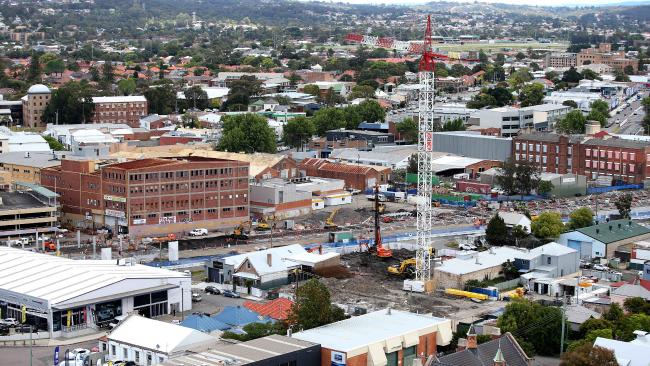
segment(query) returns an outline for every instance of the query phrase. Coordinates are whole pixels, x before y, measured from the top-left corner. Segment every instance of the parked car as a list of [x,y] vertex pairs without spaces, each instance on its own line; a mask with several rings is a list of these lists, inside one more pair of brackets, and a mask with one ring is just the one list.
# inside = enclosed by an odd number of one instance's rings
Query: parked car
[[217,295],[218,295],[222,292],[220,290],[213,286],[207,286],[204,291],[207,293]]
[[198,293],[192,293],[192,302],[198,302],[202,301],[202,296]]
[[610,269],[605,265],[599,264],[595,264],[593,267],[594,270],[603,271],[607,271]]
[[196,228],[192,230],[189,233],[190,236],[203,236],[208,234],[208,230],[205,228]]
[[15,332],[18,333],[30,333],[30,331],[33,333],[37,333],[38,331],[37,327],[26,324],[21,324],[16,326],[15,327]]
[[0,319],[0,325],[4,325],[12,327],[19,325],[19,322],[14,318],[7,318],[3,319]]
[[235,298],[240,298],[240,295],[233,291],[229,290],[223,290],[222,293],[224,297]]
[[8,336],[10,332],[11,327],[4,325],[0,325],[0,336]]
[[585,260],[580,260],[580,268],[586,269],[591,268],[592,265],[593,264]]

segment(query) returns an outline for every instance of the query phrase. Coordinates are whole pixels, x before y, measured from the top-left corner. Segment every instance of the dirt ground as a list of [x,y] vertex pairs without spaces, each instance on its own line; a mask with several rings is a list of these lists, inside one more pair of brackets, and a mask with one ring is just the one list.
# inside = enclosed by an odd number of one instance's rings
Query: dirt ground
[[386,268],[390,265],[397,264],[402,260],[413,257],[416,253],[406,250],[393,250],[393,259],[383,260],[367,253],[354,253],[343,255],[342,260],[343,267],[339,270],[332,270],[325,273],[320,273],[322,282],[327,286],[331,293],[333,302],[348,307],[350,312],[356,307],[360,307],[370,311],[388,307],[422,313],[432,313],[436,316],[446,317],[458,310],[457,305],[462,305],[458,300],[448,299],[441,299],[438,295],[410,294],[402,290],[403,277],[389,275]]

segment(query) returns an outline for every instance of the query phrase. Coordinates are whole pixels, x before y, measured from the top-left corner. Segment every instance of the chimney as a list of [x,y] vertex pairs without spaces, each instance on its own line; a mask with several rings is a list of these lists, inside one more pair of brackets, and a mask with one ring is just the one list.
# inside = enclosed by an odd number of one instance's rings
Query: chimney
[[272,255],[271,253],[267,253],[267,265],[270,267],[272,267]]
[[458,352],[463,351],[466,349],[467,345],[467,339],[463,338],[459,338],[457,343],[457,347],[456,351]]
[[477,347],[477,336],[474,330],[474,329],[473,325],[470,325],[470,327],[466,336],[467,341],[466,345],[466,349],[476,349]]

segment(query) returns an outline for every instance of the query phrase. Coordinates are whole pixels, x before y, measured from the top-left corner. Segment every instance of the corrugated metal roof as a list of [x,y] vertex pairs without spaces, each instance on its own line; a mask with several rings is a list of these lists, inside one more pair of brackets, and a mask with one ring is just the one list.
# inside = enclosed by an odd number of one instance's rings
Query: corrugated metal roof
[[582,228],[575,230],[577,231],[606,244],[622,240],[628,239],[647,234],[650,234],[650,229],[647,228],[636,223],[631,220],[624,219],[622,220],[613,220],[608,223],[607,222],[600,224]]

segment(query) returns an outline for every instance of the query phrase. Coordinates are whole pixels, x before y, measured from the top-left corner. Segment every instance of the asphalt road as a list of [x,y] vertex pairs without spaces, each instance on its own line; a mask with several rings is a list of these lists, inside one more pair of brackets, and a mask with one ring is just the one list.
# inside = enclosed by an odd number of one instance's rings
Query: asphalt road
[[[52,366],[53,364],[54,347],[42,346],[34,346],[32,349],[32,357],[31,364],[29,357],[30,351],[29,347],[0,347],[0,365],[23,366],[23,365],[32,366]],[[60,352],[61,358],[66,349],[70,349],[81,348],[90,349],[98,346],[98,341],[94,340],[61,347]]]
[[[618,112],[617,114],[611,113],[613,115],[609,118],[609,122],[613,124],[605,130],[618,134],[639,135],[647,134],[647,131],[643,131],[642,122],[645,115],[641,102],[636,97],[630,102],[630,106]],[[642,99],[643,98],[648,96],[648,92],[644,92],[640,93]]]

